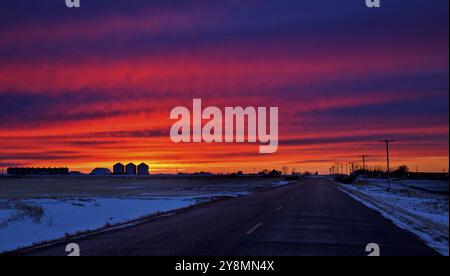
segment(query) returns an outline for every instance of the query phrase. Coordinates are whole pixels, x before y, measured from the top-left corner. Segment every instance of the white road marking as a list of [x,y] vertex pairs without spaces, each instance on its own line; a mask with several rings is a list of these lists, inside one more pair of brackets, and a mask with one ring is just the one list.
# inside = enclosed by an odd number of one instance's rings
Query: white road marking
[[254,232],[264,224],[262,223],[260,223],[258,224],[248,231],[247,232],[246,234],[249,235],[253,233]]

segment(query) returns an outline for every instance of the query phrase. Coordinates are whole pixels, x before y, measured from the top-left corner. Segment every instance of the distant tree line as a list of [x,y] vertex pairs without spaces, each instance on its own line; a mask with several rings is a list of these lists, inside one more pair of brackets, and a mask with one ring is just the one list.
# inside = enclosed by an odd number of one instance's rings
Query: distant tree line
[[[433,173],[415,172],[411,172],[407,165],[400,166],[389,174],[392,178],[408,179],[423,180],[449,180],[449,173]],[[340,175],[336,176],[336,180],[346,184],[350,184],[354,182],[359,176],[370,178],[383,178],[387,177],[387,172],[383,170],[377,169],[370,170],[366,169],[366,170],[361,169],[355,171],[349,175]]]

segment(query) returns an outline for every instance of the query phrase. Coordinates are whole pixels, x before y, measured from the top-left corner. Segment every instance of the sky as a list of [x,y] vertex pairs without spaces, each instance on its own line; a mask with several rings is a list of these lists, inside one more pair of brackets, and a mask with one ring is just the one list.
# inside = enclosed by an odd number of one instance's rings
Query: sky
[[[449,0],[382,0],[382,8],[368,9],[363,0],[232,0],[222,1],[200,0],[81,0],[81,9],[67,9],[63,0],[5,0],[0,2],[0,167],[19,166],[65,166],[88,173],[93,167],[110,167],[117,162],[148,162],[153,173],[253,171],[287,166],[290,170],[327,172],[333,163],[359,162],[359,155],[368,154],[368,165],[385,165],[385,148],[380,139],[395,139],[391,149],[393,167],[405,164],[414,170],[437,172],[448,170],[449,154]],[[173,122],[169,117],[171,109],[177,106],[191,107],[193,98],[201,98],[205,106],[279,106],[280,146],[276,154],[260,154],[256,144],[173,144],[169,135]]]

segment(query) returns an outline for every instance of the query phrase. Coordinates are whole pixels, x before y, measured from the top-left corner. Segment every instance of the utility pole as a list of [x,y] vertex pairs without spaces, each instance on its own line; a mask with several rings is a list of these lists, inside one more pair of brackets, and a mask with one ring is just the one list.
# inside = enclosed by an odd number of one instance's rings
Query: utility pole
[[361,157],[363,162],[363,171],[366,171],[366,165],[365,167],[366,162],[366,158],[370,156],[368,155],[361,155],[358,157]]
[[383,140],[378,142],[385,143],[386,147],[387,166],[387,173],[388,187],[387,191],[390,192],[391,188],[390,177],[390,155],[389,151],[390,149],[389,144],[393,142],[395,142],[395,140]]

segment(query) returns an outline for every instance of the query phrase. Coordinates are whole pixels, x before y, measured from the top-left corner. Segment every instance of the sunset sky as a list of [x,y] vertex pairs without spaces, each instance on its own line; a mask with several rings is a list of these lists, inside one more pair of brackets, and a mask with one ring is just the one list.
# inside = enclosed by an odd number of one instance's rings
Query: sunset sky
[[[1,0],[0,5],[0,167],[17,166],[67,166],[87,173],[94,167],[110,167],[117,162],[149,162],[152,173],[207,171],[215,172],[248,171],[287,166],[291,169],[326,172],[333,163],[359,161],[358,155],[369,154],[369,165],[384,165],[385,148],[378,140],[388,138],[398,140],[392,146],[393,166],[404,165],[424,171],[448,170],[449,148],[449,0],[384,0],[380,9],[368,9],[363,0],[236,0],[222,1],[200,0],[82,0],[80,9],[67,9],[63,0]],[[191,106],[194,98],[201,98],[205,106],[279,106],[280,147],[276,154],[259,154],[258,144],[173,144],[170,139],[170,110],[177,106]]]

